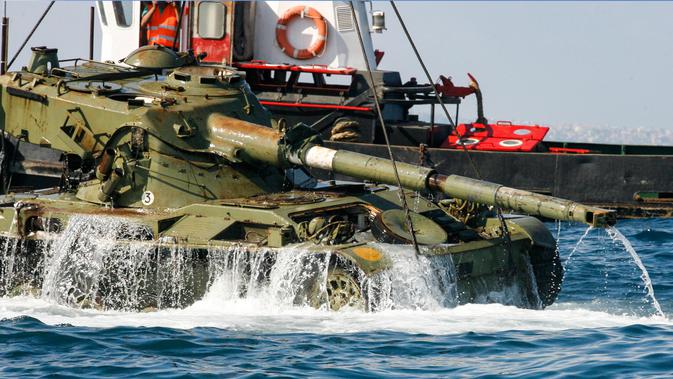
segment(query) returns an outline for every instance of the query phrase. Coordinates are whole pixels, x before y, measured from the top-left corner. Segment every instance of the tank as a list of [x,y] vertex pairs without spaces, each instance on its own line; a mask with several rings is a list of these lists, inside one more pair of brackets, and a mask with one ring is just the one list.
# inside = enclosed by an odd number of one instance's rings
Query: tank
[[[203,297],[224,270],[238,278],[236,292],[240,296],[268,285],[280,262],[293,261],[298,268],[291,302],[337,311],[346,307],[373,311],[386,308],[385,301],[396,287],[381,284],[401,257],[432,262],[432,268],[451,280],[440,288],[459,303],[501,301],[492,294],[514,289],[518,295],[515,305],[538,308],[552,304],[560,291],[563,273],[555,239],[537,217],[603,226],[615,223],[613,212],[455,175],[445,175],[429,168],[323,147],[319,135],[303,124],[289,126],[272,124],[269,113],[252,94],[243,74],[228,66],[199,65],[197,57],[176,54],[166,49],[145,49],[130,56],[133,66],[82,60],[58,61],[55,49],[35,48],[31,66],[0,77],[2,92],[2,184],[8,193],[0,198],[1,295],[30,294],[49,297],[70,306],[115,309],[150,309],[187,306]],[[311,170],[324,170],[365,180],[361,183],[319,182],[312,177]],[[115,243],[100,250],[107,238],[112,236]],[[497,208],[509,211],[498,218]],[[437,275],[432,270],[419,275]]]

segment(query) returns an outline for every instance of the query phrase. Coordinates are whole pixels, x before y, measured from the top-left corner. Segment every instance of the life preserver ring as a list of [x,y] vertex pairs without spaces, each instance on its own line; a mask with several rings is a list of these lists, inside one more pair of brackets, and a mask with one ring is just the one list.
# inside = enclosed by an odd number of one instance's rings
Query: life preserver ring
[[[299,5],[287,10],[279,19],[276,26],[276,39],[279,46],[286,55],[293,58],[303,60],[312,58],[321,54],[326,46],[327,34],[327,23],[324,17],[318,11],[311,7]],[[314,35],[314,41],[307,49],[296,49],[289,41],[287,35],[288,24],[297,17],[312,19],[317,30],[317,35]]]

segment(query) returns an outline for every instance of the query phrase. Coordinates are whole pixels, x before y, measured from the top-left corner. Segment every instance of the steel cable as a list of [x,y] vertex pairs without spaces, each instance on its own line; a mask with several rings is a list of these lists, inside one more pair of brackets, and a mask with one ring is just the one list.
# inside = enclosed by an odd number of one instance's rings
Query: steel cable
[[[416,57],[422,67],[428,81],[431,83],[433,82],[432,78],[423,60],[399,11],[394,1],[390,0],[391,5],[415,54]],[[460,141],[464,140],[462,136],[458,131],[455,123],[451,117],[437,90],[433,91],[437,100],[445,114],[453,131]],[[500,207],[496,205],[495,208],[501,227],[510,251],[511,253],[511,237]],[[483,180],[477,166],[465,145],[461,143],[459,143],[462,147],[478,179]]]
[[352,0],[350,6],[355,28],[358,36],[363,58],[365,62],[378,117],[382,130],[390,160],[392,165],[399,191],[400,197],[405,213],[405,219],[410,234],[412,238],[413,245],[417,256],[420,255],[420,251],[410,215],[408,206],[397,168],[397,165],[391,148],[388,134],[383,117],[380,103],[378,98],[378,94],[376,90],[374,78],[366,51],[359,23]]
[[34,33],[48,13],[54,4],[56,2],[52,0],[41,16],[18,50],[11,60],[7,66],[6,70],[8,70],[17,58]]

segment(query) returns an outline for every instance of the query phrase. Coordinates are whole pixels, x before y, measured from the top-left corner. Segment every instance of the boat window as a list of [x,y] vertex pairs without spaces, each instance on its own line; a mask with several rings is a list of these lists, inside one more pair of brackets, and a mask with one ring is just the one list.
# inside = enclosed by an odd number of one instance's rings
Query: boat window
[[99,14],[101,21],[104,26],[107,26],[107,21],[103,3],[101,0],[97,1],[98,5]]
[[129,1],[113,1],[113,6],[115,18],[116,21],[119,26],[126,27],[130,26],[132,22],[132,16],[133,2]]
[[198,9],[197,32],[200,38],[209,39],[219,39],[223,38],[225,34],[226,14],[226,10],[225,5],[220,2],[212,1],[203,1],[198,4]]

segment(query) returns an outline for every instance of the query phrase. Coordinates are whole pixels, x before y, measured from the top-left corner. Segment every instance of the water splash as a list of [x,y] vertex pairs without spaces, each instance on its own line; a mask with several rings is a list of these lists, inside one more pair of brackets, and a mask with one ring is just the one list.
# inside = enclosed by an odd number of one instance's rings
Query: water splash
[[[299,246],[276,249],[254,247],[247,245],[233,245],[225,248],[212,246],[194,250],[174,244],[156,243],[150,228],[119,217],[79,215],[71,218],[64,230],[31,254],[18,254],[21,243],[6,239],[0,247],[2,294],[12,294],[12,288],[20,288],[24,282],[32,283],[43,300],[76,308],[112,309],[129,311],[165,308],[184,308],[207,296],[228,301],[244,300],[259,303],[263,308],[308,307],[329,310],[327,280],[334,266],[345,267],[362,290],[363,308],[371,310],[430,310],[455,307],[461,298],[457,281],[457,274],[451,256],[417,256],[410,246],[377,244],[377,250],[385,251],[391,262],[390,268],[369,277],[338,255],[327,251],[316,252]],[[476,289],[473,301],[485,303],[497,302],[529,307],[539,303],[539,298],[530,298],[529,291],[537,292],[531,269],[530,284],[510,283],[492,283],[476,278],[471,285]],[[19,273],[27,267],[32,267],[38,280],[27,281]],[[21,262],[24,256],[36,257],[40,262]]]
[[310,252],[299,249],[281,249],[271,254],[269,249],[251,249],[236,244],[228,248],[212,247],[193,250],[174,244],[151,244],[152,234],[147,227],[131,223],[123,218],[80,216],[71,219],[63,233],[45,251],[46,259],[42,297],[53,302],[83,308],[95,308],[128,310],[166,308],[180,308],[193,304],[209,292],[213,284],[217,282],[217,296],[227,299],[246,297],[265,298],[267,303],[287,305],[313,305],[315,297],[325,299],[325,281],[331,254]]
[[[457,282],[458,274],[452,258],[448,255],[442,256],[415,255],[412,247],[399,245],[377,244],[377,249],[385,251],[393,263],[390,268],[364,280],[362,286],[369,295],[368,309],[383,311],[392,310],[433,310],[456,307],[462,298],[470,295],[460,293],[461,289]],[[470,279],[470,285],[477,296],[469,300],[474,303],[497,303],[528,308],[540,308],[541,304],[532,267],[529,267],[528,276],[522,280],[508,280],[504,283],[492,283],[478,277]]]
[[312,307],[328,310],[326,281],[332,253],[319,253],[299,248],[282,248],[273,252],[269,249],[251,252],[243,248],[219,249],[210,253],[212,257],[210,274],[212,284],[204,297],[205,301],[229,304],[233,301],[242,301],[255,305],[260,309],[272,311],[294,307]]
[[[293,248],[282,248],[276,253],[267,252],[265,258],[258,258],[249,263],[240,255],[235,254],[223,264],[216,263],[219,267],[214,282],[205,299],[210,300],[229,301],[239,299],[250,304],[256,304],[265,309],[276,310],[294,306],[317,308],[323,310],[329,310],[329,303],[327,299],[327,279],[331,269],[341,258],[328,252],[320,253]],[[430,310],[457,306],[456,274],[450,257],[432,257],[424,256],[416,257],[414,250],[407,246],[378,244],[377,248],[387,252],[392,262],[391,268],[368,277],[357,269],[350,270],[363,292],[365,309],[378,311],[407,309],[416,310]],[[266,271],[270,272],[265,280],[258,277],[251,277],[249,273],[258,273]]]
[[647,291],[647,295],[650,299],[655,309],[658,316],[665,318],[665,315],[658,301],[655,296],[653,286],[648,272],[639,256],[628,239],[615,227],[609,227],[607,230],[608,235],[615,241],[621,242],[626,250],[631,256],[633,260],[642,273],[641,278]]
[[404,309],[419,309],[428,310],[457,305],[456,272],[451,258],[447,256],[433,257],[422,255],[417,257],[413,249],[407,246],[382,244],[377,244],[377,250],[386,251],[392,262],[391,268],[364,280],[363,286],[370,295],[368,308],[379,310]]
[[[585,231],[576,244],[571,252],[566,259],[565,266],[567,270],[567,268],[571,262],[572,258],[574,254],[578,249],[581,245],[584,240],[588,235],[594,228],[593,226],[589,226]],[[558,237],[557,239],[557,249],[558,247]],[[560,231],[560,226],[559,228],[559,233]]]
[[153,272],[152,266],[156,257],[155,248],[145,243],[130,243],[128,239],[143,240],[151,239],[151,231],[146,227],[131,223],[121,218],[89,216],[77,216],[70,219],[66,228],[55,240],[50,242],[43,250],[45,263],[44,268],[44,280],[41,287],[43,298],[59,303],[80,307],[107,307],[127,309],[143,308],[150,305],[145,303],[148,293],[154,291],[150,288]]

